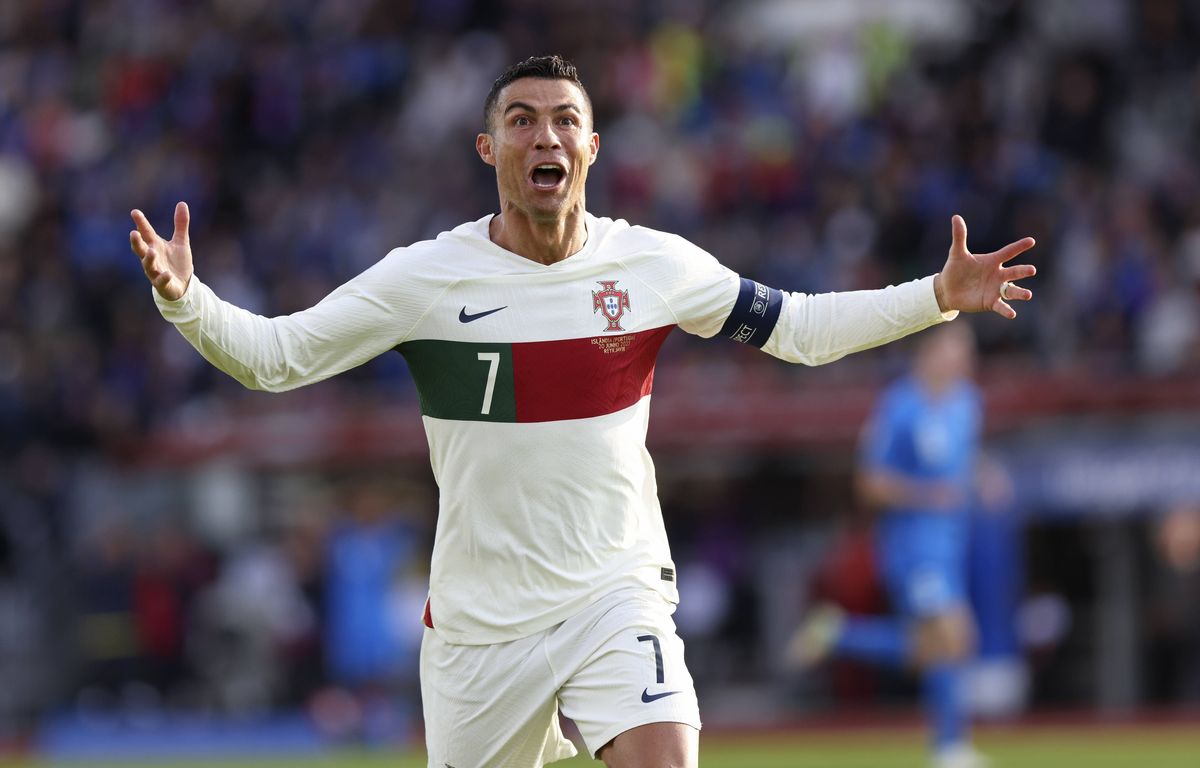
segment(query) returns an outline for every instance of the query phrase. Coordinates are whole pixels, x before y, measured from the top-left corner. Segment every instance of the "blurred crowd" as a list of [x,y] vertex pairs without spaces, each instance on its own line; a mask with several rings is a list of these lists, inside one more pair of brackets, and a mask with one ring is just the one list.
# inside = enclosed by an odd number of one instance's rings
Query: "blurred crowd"
[[[304,309],[390,250],[495,211],[494,178],[472,150],[490,82],[508,63],[531,54],[559,51],[575,61],[590,91],[602,140],[587,199],[592,212],[683,234],[743,274],[785,289],[809,292],[875,287],[933,272],[944,261],[952,212],[965,215],[975,250],[989,250],[1025,234],[1038,238],[1036,296],[1017,323],[980,327],[983,350],[1034,370],[1089,370],[1102,378],[1200,372],[1200,31],[1200,4],[1194,0],[975,0],[965,3],[916,0],[886,4],[896,12],[814,30],[800,3],[663,0],[209,0],[44,0],[0,3],[0,520],[0,582],[50,583],[64,578],[46,564],[69,562],[101,596],[135,592],[167,616],[171,600],[128,580],[129,554],[145,547],[146,532],[115,529],[82,537],[69,490],[82,467],[136,457],[141,438],[168,422],[203,417],[212,403],[254,397],[211,369],[159,318],[128,242],[130,208],[139,207],[167,234],[175,201],[189,201],[198,273],[226,299],[267,316]],[[195,542],[163,536],[149,571],[171,571],[179,595],[250,572],[268,580],[275,565],[196,555]],[[367,401],[413,397],[401,359],[393,354],[324,385],[324,393]],[[287,634],[314,622],[300,598],[277,619]],[[178,629],[144,627],[151,648],[175,648]],[[326,544],[288,540],[272,557],[304,557]],[[690,365],[689,343],[668,346],[664,366]],[[935,34],[921,27],[920,6],[945,16]],[[170,675],[167,661],[146,674]]]
[[104,730],[123,724],[149,729],[182,712],[257,719],[278,711],[303,711],[329,739],[392,743],[406,739],[419,711],[416,658],[423,627],[419,620],[427,591],[434,504],[432,491],[424,485],[372,472],[348,472],[322,478],[306,477],[259,514],[234,537],[218,535],[178,509],[161,509],[149,516],[109,515],[86,526],[72,561],[62,565],[52,588],[20,597],[0,579],[0,608],[6,625],[0,637],[0,668],[7,683],[0,701],[0,750],[11,729],[30,725],[43,714],[70,712],[82,727]]

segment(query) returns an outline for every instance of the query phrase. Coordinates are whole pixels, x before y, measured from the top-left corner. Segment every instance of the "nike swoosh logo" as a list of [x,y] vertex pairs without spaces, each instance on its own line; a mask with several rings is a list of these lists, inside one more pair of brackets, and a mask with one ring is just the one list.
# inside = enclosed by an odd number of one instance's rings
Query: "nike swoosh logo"
[[648,693],[648,688],[643,690],[641,698],[643,703],[650,703],[654,701],[680,693],[682,691],[669,691],[652,695]]
[[460,311],[459,318],[458,318],[461,323],[469,323],[500,311],[508,307],[504,306],[497,308],[474,314],[468,314],[465,305]]

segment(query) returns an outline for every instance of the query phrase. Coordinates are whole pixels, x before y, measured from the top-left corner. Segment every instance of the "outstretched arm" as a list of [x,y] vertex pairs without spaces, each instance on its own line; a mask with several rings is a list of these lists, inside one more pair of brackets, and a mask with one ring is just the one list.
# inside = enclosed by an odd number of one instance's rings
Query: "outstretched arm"
[[1035,275],[1033,265],[1004,266],[1006,262],[1035,245],[1033,238],[1023,238],[992,253],[977,255],[967,250],[965,221],[957,215],[952,218],[952,242],[947,260],[941,272],[931,277],[880,290],[808,295],[795,293],[785,295],[778,329],[762,347],[767,352],[783,359],[812,365],[829,362],[845,355],[884,344],[953,317],[958,311],[971,312],[993,311],[1010,320],[1017,315],[1008,302],[1029,300],[1033,295],[1029,290],[1015,286],[1011,282]]
[[963,218],[956,214],[952,219],[952,243],[947,260],[941,272],[935,277],[934,287],[940,310],[944,312],[957,310],[967,312],[992,311],[1008,319],[1013,319],[1017,314],[1007,301],[1026,301],[1032,298],[1032,291],[1010,284],[1015,281],[1036,275],[1034,265],[1025,264],[1006,267],[1004,264],[1035,245],[1034,238],[1025,237],[991,253],[976,255],[967,249],[967,227]]
[[877,347],[956,316],[959,311],[977,312],[991,310],[1011,319],[1016,314],[1006,301],[1027,301],[1033,293],[1010,283],[1036,274],[1032,265],[1004,266],[1006,262],[1034,245],[1033,238],[1024,238],[990,254],[976,255],[967,251],[965,222],[955,215],[950,255],[940,273],[883,289],[811,294],[784,292],[742,277],[724,267],[711,255],[680,237],[662,236],[658,258],[637,265],[637,275],[665,299],[682,330],[704,337],[720,335],[757,347],[777,358],[807,365],[823,365],[855,352]]
[[160,311],[207,360],[249,388],[276,392],[314,383],[364,362],[398,344],[433,300],[431,292],[422,288],[421,280],[406,273],[399,249],[307,310],[284,316],[266,319],[221,300],[194,273],[188,233],[189,210],[182,201],[175,208],[175,231],[169,242],[158,235],[140,210],[131,211],[136,230],[130,232],[130,243],[156,293],[155,299]]

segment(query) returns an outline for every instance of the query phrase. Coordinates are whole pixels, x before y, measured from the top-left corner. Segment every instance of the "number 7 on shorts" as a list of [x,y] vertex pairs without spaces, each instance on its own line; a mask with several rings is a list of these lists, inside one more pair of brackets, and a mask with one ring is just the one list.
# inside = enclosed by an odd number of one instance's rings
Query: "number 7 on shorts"
[[651,634],[637,636],[638,642],[651,642],[655,656],[656,664],[656,683],[661,685],[665,682],[663,657],[661,649],[661,645],[658,636]]

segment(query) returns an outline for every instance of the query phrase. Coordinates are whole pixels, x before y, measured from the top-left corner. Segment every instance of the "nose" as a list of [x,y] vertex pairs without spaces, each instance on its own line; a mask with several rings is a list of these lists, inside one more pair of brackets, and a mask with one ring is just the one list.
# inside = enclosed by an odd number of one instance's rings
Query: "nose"
[[561,143],[558,135],[554,130],[552,121],[548,120],[544,120],[539,123],[537,132],[535,136],[535,148],[540,150],[561,148]]

